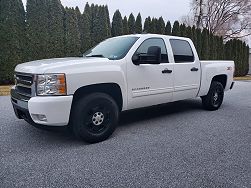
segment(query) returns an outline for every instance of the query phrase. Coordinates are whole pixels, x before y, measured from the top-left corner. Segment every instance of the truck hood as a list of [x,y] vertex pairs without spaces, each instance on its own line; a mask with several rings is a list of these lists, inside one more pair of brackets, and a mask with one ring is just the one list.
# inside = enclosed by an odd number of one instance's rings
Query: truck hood
[[83,67],[98,66],[106,64],[109,64],[110,60],[106,58],[90,58],[78,57],[74,57],[72,58],[63,58],[49,59],[33,61],[17,65],[16,69],[14,70],[17,72],[27,73],[34,74],[55,73],[65,73],[69,68],[78,67]]

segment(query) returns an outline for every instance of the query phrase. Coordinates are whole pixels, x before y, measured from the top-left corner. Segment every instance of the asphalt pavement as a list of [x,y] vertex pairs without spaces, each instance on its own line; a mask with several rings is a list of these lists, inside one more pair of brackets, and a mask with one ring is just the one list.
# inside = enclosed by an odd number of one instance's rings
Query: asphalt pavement
[[12,109],[9,97],[0,97],[0,187],[32,187],[116,187],[120,188],[139,187],[147,187],[151,188],[162,187],[224,187],[229,188],[233,187],[244,188],[251,187],[251,82],[237,82],[233,90],[226,93],[224,104],[218,111],[210,112],[202,109],[200,99],[182,101],[165,105],[123,113],[118,128],[111,138],[101,143],[90,145],[74,138],[70,133],[65,131],[51,132],[39,130],[16,118]]

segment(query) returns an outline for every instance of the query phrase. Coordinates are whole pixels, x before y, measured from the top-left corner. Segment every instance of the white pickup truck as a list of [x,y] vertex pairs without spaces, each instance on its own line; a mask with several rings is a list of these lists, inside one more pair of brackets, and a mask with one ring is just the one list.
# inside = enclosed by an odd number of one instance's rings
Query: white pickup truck
[[100,142],[108,138],[115,130],[119,117],[120,112],[133,109],[145,107],[187,99],[201,97],[204,108],[208,110],[217,110],[222,104],[225,91],[232,89],[233,85],[234,65],[234,61],[200,61],[192,41],[187,38],[150,34],[118,36],[117,37],[108,39],[102,42],[92,49],[85,53],[83,57],[75,58],[63,58],[42,60],[30,62],[18,65],[15,70],[15,85],[11,91],[11,99],[16,116],[21,119],[24,119],[31,124],[41,127],[56,126],[67,126],[71,128],[76,136],[90,143]]

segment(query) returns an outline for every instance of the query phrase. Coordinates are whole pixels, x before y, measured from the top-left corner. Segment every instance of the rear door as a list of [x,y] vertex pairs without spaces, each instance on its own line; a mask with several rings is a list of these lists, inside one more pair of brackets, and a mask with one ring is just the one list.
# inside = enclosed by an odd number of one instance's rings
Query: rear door
[[127,65],[127,72],[128,94],[128,108],[130,109],[144,107],[158,104],[165,103],[172,101],[173,87],[173,64],[169,64],[168,54],[165,42],[162,38],[155,37],[153,38],[149,38],[144,40],[140,45],[133,53],[143,54],[147,53],[148,48],[152,46],[157,46],[161,48],[161,63],[156,65],[151,64],[147,64],[135,65],[132,61],[132,54],[128,60]]
[[173,53],[174,69],[174,90],[173,99],[174,101],[197,97],[200,85],[201,69],[199,60],[197,56],[197,54],[193,53],[194,47],[191,43],[186,40],[178,39],[170,39],[170,42]]

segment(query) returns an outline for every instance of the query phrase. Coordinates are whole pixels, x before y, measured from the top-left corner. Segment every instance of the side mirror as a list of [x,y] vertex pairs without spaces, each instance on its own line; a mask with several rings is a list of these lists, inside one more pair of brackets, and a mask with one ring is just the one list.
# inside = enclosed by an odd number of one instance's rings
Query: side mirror
[[161,48],[158,46],[152,46],[148,48],[147,54],[134,54],[132,58],[132,60],[135,65],[146,64],[160,64],[161,60]]
[[140,65],[140,54],[134,54],[132,58],[133,63],[136,65]]

